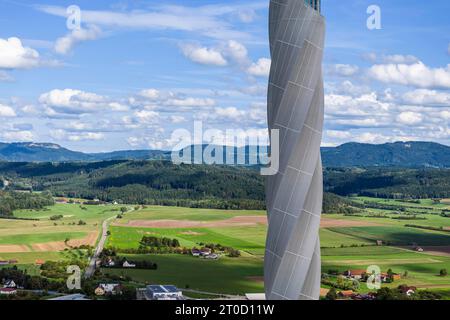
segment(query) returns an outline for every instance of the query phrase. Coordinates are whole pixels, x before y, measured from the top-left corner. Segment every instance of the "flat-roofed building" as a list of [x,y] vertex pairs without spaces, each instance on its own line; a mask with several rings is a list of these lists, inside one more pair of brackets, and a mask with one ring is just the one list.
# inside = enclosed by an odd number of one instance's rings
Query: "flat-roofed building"
[[179,290],[176,286],[170,285],[148,285],[146,289],[146,294],[145,294],[148,300],[184,300],[184,298],[181,290]]

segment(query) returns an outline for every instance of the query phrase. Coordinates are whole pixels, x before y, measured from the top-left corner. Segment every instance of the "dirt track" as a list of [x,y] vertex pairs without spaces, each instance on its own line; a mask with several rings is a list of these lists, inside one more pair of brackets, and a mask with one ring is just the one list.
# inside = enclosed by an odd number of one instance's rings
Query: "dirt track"
[[[131,220],[125,225],[131,227],[161,228],[171,229],[172,228],[203,228],[226,227],[255,226],[256,225],[267,225],[267,220],[266,216],[237,216],[230,219],[224,220],[202,222],[204,221],[196,221],[174,220]],[[116,225],[122,226],[124,225],[117,224]]]
[[0,245],[0,253],[10,253],[25,252],[29,252],[31,251],[29,247],[25,245]]
[[[203,228],[226,227],[239,227],[244,226],[267,225],[267,220],[266,216],[237,216],[229,219],[214,221],[197,221],[175,220],[131,220],[125,225],[131,227],[160,228],[164,229],[179,228]],[[322,218],[321,225],[322,228],[339,227],[349,227],[372,226],[379,226],[380,224],[365,221],[345,220],[338,219]],[[121,224],[113,224],[119,226],[125,226]]]

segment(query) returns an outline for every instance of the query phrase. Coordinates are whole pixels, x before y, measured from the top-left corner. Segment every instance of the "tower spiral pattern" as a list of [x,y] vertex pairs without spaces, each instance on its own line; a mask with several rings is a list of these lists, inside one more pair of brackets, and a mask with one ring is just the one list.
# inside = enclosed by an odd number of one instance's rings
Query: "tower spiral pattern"
[[324,97],[322,71],[322,63],[325,32],[325,19],[320,13],[320,0],[271,0],[270,5],[269,24],[270,47],[272,59],[268,93],[268,119],[269,129],[278,129],[280,140],[279,172],[267,180],[267,207],[269,224],[264,262],[266,298],[276,300],[314,300],[319,298],[321,274],[319,232],[323,193],[322,178],[322,167],[320,153],[324,112]]

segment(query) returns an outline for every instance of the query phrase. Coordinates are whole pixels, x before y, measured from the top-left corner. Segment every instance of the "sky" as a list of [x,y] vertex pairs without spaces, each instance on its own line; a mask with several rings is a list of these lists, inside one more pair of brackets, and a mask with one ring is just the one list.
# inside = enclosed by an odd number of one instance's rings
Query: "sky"
[[[267,133],[266,110],[267,81],[270,68],[270,55],[268,47],[268,0],[224,0],[142,1],[138,0],[54,1],[0,0],[0,142],[51,142],[77,151],[96,152],[130,149],[172,149],[178,142],[174,134],[178,128],[194,132],[194,121],[210,132],[204,138],[218,137],[217,130],[244,130],[249,137],[265,137]],[[432,141],[450,145],[450,13],[450,2],[446,0],[420,1],[400,0],[348,0],[340,1],[322,0],[322,13],[328,21],[323,69],[325,85],[325,122],[323,146],[334,146],[351,141],[366,143],[382,143],[398,141]],[[380,10],[380,29],[369,29],[366,22],[372,14],[367,12],[369,5],[377,5]],[[81,9],[79,25],[73,10],[74,5]]]

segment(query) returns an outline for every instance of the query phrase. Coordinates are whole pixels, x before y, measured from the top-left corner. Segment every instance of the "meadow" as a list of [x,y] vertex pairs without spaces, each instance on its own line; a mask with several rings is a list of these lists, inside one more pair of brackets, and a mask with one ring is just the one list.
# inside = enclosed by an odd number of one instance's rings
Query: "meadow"
[[[169,254],[159,255],[124,255],[133,260],[146,259],[158,264],[158,270],[132,270],[114,269],[102,270],[106,273],[129,276],[139,284],[157,283],[174,284],[180,287],[225,294],[237,294],[263,292],[263,259],[267,226],[264,219],[266,212],[256,210],[225,210],[148,206],[125,213],[121,219],[115,219],[109,229],[110,233],[106,246],[122,249],[138,248],[142,237],[148,235],[178,239],[181,245],[190,248],[206,243],[220,244],[240,250],[241,256],[237,258],[223,256],[217,261],[204,260],[186,255]],[[378,265],[384,273],[389,269],[400,274],[408,274],[400,280],[386,286],[394,287],[404,283],[441,292],[448,297],[450,290],[450,278],[438,276],[441,269],[450,270],[450,232],[405,227],[406,223],[446,229],[450,226],[450,218],[440,216],[441,211],[450,208],[448,203],[438,203],[430,199],[421,200],[420,203],[360,197],[352,199],[359,202],[373,202],[401,207],[401,212],[395,209],[366,208],[356,215],[330,214],[323,215],[324,224],[320,231],[322,254],[322,271],[326,273],[330,270],[364,269],[371,265]],[[121,206],[81,206],[77,204],[59,204],[39,211],[23,210],[14,213],[15,217],[39,219],[38,221],[0,219],[0,260],[15,259],[24,267],[34,272],[39,272],[33,264],[36,259],[58,260],[71,258],[62,249],[36,250],[46,248],[37,246],[47,243],[62,243],[69,237],[72,242],[94,237],[94,245],[103,220],[119,214]],[[416,215],[426,220],[401,220],[391,219],[406,215]],[[62,215],[63,219],[54,221],[49,219],[55,215]],[[19,251],[4,250],[6,246],[23,249]],[[424,252],[415,252],[415,246],[424,246]],[[389,246],[375,246],[378,239]],[[78,225],[79,220],[83,220],[87,225]],[[363,286],[360,291],[367,291]]]
[[[101,226],[102,221],[110,217],[118,214],[120,206],[85,206],[77,204],[57,204],[41,210],[19,210],[14,212],[14,216],[20,219],[0,219],[0,260],[18,260],[19,264],[31,264],[38,260],[58,260],[66,258],[60,253],[66,248],[74,247],[85,244],[94,246],[96,242]],[[63,217],[57,220],[51,220],[50,217],[60,215]],[[39,219],[37,220],[19,220],[22,219]],[[80,220],[86,224],[79,224]]]

